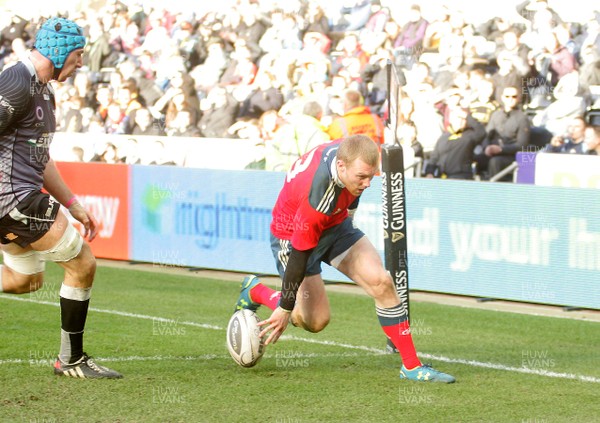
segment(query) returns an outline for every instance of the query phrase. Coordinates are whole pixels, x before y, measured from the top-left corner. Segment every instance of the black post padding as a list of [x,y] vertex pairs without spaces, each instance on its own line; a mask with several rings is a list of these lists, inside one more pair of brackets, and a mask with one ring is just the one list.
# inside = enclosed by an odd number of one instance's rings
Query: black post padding
[[384,255],[386,269],[390,272],[400,299],[402,308],[408,320],[409,317],[409,286],[408,271],[406,201],[403,154],[403,148],[399,145],[383,145],[382,150],[382,192],[384,243]]

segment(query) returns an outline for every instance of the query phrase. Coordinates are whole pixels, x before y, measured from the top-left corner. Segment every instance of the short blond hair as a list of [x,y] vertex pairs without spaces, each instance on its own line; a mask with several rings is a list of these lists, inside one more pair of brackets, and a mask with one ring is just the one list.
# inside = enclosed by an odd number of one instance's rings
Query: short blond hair
[[348,166],[358,158],[362,159],[368,165],[376,167],[379,166],[379,149],[376,143],[368,136],[360,134],[356,134],[345,138],[340,144],[337,154],[337,158],[342,161]]

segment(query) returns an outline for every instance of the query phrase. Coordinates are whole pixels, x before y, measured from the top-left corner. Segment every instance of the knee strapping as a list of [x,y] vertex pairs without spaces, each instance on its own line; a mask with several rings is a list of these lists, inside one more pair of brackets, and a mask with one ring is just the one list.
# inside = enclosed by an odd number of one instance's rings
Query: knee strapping
[[79,232],[69,223],[63,235],[56,245],[52,248],[47,250],[38,252],[41,259],[45,261],[62,262],[70,261],[78,255],[82,248],[83,244],[83,239]]
[[27,252],[24,254],[14,255],[4,251],[3,256],[5,266],[6,265],[11,269],[21,274],[27,275],[31,275],[43,272],[45,269],[45,263],[42,261],[38,252],[33,250]]

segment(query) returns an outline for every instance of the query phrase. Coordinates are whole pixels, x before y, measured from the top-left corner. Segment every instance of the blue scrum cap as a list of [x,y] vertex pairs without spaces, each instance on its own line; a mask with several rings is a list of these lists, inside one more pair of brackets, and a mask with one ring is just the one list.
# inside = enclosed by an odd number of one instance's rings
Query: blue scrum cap
[[47,20],[41,27],[36,34],[35,47],[42,55],[51,60],[54,65],[55,69],[62,69],[69,54],[74,50],[79,49],[84,47],[86,43],[82,28],[74,22],[64,18],[55,17]]

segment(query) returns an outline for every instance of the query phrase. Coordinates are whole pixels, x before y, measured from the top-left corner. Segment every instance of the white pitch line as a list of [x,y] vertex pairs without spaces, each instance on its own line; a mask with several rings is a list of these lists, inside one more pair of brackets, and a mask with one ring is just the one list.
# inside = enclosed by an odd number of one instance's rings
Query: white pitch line
[[[103,362],[133,362],[156,361],[203,361],[221,359],[226,359],[230,360],[231,356],[227,354],[207,354],[196,356],[139,356],[117,357],[94,357],[94,359]],[[348,352],[346,353],[312,353],[290,352],[276,352],[273,354],[265,354],[264,357],[269,358],[279,358],[288,360],[293,359],[316,358],[363,357],[373,356],[378,354],[374,354],[364,353],[366,354]],[[28,364],[33,366],[50,365],[54,364],[54,359],[0,359],[0,365],[11,364]]]
[[[115,310],[100,309],[93,307],[89,307],[90,311],[115,315],[126,317],[130,317],[167,323],[174,323],[207,329],[220,330],[224,330],[224,328],[219,326],[186,321],[181,321],[173,319],[126,312]],[[29,298],[12,296],[2,294],[0,298],[30,303],[60,307],[60,303],[47,301],[35,300]]]
[[[508,366],[501,364],[462,359],[458,359],[424,353],[419,353],[420,357],[448,363],[464,364],[471,366],[513,372],[558,378],[576,380],[595,383],[600,383],[600,378],[590,376],[555,372],[543,369],[535,369],[524,367],[518,367]],[[186,321],[181,321],[160,317],[125,312],[114,310],[101,309],[90,307],[90,311],[128,317],[178,324],[214,330],[224,330],[224,328],[219,326]],[[321,340],[299,337],[291,335],[284,335],[280,339],[351,349],[360,350],[377,354],[386,354],[386,350],[365,346],[340,343],[335,341]],[[6,299],[32,303],[37,304],[59,307],[59,303],[46,301],[34,300],[26,298],[0,294],[0,299]],[[17,363],[30,363],[30,360],[22,360]],[[5,361],[0,361],[1,365]]]

